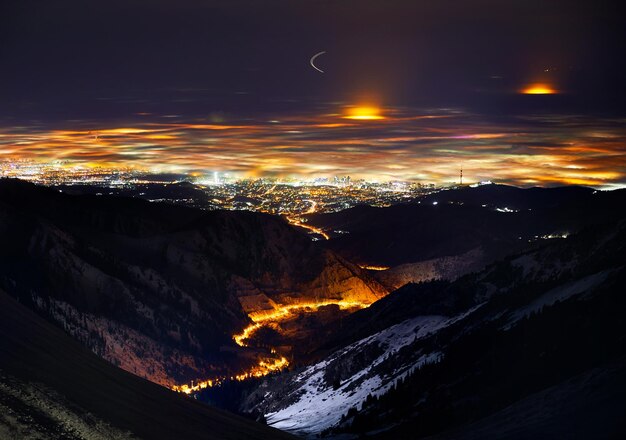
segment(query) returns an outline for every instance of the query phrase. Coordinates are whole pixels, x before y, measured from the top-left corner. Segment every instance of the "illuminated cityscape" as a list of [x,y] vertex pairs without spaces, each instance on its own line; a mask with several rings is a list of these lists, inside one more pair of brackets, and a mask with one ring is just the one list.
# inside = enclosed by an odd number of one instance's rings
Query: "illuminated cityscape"
[[[335,212],[361,204],[380,207],[414,200],[420,196],[438,190],[434,184],[400,181],[372,182],[360,179],[354,181],[348,176],[300,179],[259,178],[237,179],[215,172],[204,175],[156,174],[130,168],[121,169],[100,167],[69,166],[63,163],[42,164],[31,161],[0,161],[0,177],[20,179],[72,192],[86,186],[99,189],[94,194],[121,195],[134,196],[153,201],[169,202],[208,209],[245,210],[288,216],[318,212]],[[168,197],[150,198],[150,188],[160,187],[164,189],[173,188],[189,185],[199,191],[196,197],[184,198]]]

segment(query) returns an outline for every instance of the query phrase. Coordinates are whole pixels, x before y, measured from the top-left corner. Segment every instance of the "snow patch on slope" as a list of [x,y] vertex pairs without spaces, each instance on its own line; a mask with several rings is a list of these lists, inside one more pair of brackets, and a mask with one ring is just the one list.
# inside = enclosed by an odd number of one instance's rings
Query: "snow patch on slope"
[[[311,435],[320,432],[337,424],[350,408],[362,404],[370,393],[374,396],[382,395],[392,387],[397,380],[426,364],[435,362],[443,356],[440,352],[417,354],[411,361],[400,365],[392,372],[381,377],[376,367],[405,347],[463,318],[474,311],[476,307],[456,317],[434,316],[422,316],[407,320],[354,343],[332,354],[325,360],[310,366],[293,378],[287,395],[271,396],[272,392],[265,396],[271,401],[273,396],[279,401],[265,415],[268,424],[276,428],[303,435]],[[351,363],[356,353],[363,352],[372,347],[376,348],[378,354],[364,367],[345,380],[335,390],[325,375],[333,363]]]

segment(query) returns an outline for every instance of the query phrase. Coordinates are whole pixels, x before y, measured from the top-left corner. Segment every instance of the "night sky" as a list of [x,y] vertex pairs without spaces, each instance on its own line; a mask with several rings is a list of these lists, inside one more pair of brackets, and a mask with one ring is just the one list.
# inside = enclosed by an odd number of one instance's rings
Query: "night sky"
[[[582,1],[303,1],[209,1],[205,0],[89,1],[21,1],[2,2],[0,9],[0,96],[0,159],[66,160],[74,163],[130,165],[158,170],[238,172],[241,176],[344,174],[383,179],[422,179],[439,182],[453,179],[453,171],[463,166],[470,181],[491,178],[522,185],[572,183],[609,187],[626,183],[626,85],[626,21],[616,2]],[[344,118],[365,105],[383,119],[357,120]],[[527,95],[519,91],[537,84],[558,93]],[[319,73],[309,65],[310,56],[326,50],[316,63],[326,72]]]

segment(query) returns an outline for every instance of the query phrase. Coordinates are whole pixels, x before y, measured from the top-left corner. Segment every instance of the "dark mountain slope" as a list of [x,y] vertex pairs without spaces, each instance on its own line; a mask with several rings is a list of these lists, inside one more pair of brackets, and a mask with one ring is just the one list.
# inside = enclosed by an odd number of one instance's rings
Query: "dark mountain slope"
[[[622,415],[626,410],[626,327],[622,318],[626,308],[619,286],[626,282],[623,268],[598,289],[589,289],[580,300],[567,300],[533,313],[510,327],[501,327],[506,320],[496,319],[470,329],[452,339],[439,362],[418,369],[385,394],[363,406],[360,413],[350,422],[350,432],[377,430],[385,424],[390,430],[374,436],[380,438],[415,438],[471,423],[480,424],[483,438],[496,438],[517,431],[517,438],[548,438],[552,437],[585,438],[621,438],[626,432],[626,427]],[[457,438],[471,438],[475,426],[457,429]],[[480,421],[497,411],[508,412],[508,420],[498,419],[497,414]],[[570,417],[577,421],[578,430],[572,433]],[[523,415],[529,419],[523,424],[518,421]]]
[[489,184],[475,187],[468,186],[446,190],[425,196],[421,199],[423,203],[435,202],[442,203],[461,203],[465,205],[481,207],[485,205],[493,207],[507,207],[514,210],[543,209],[555,208],[588,201],[593,194],[598,192],[591,188],[576,186],[570,186],[547,188],[538,187],[524,188],[498,184]]
[[[626,364],[619,363],[601,368],[593,369],[529,396],[489,416],[468,425],[426,438],[430,440],[505,439],[511,440],[568,438],[584,440],[592,438],[620,439],[626,431],[625,421],[623,415],[626,410],[624,391],[626,387]],[[389,438],[399,438],[397,434],[390,433]]]
[[523,252],[513,253],[500,261],[492,264],[480,272],[466,275],[452,282],[443,280],[406,284],[370,306],[343,318],[331,328],[326,328],[327,332],[321,351],[337,349],[411,317],[421,315],[441,315],[452,316],[495,296],[504,295],[514,286],[538,284],[533,289],[549,287],[552,280],[592,275],[608,267],[615,267],[621,265],[626,239],[626,231],[621,220],[604,225],[590,226],[566,239],[539,240],[529,245]]
[[484,433],[484,438],[499,438],[517,433],[517,438],[562,438],[573,431],[563,423],[570,417],[576,418],[580,432],[577,438],[621,438],[626,432],[620,413],[626,412],[626,297],[622,294],[626,278],[626,221],[588,228],[565,239],[551,240],[452,282],[439,281],[407,286],[343,320],[329,333],[319,361],[275,380],[269,379],[244,401],[244,407],[263,411],[270,425],[298,433],[338,435],[346,434],[395,439],[411,439],[444,434],[452,428],[457,438],[474,438],[472,432]]
[[411,281],[422,281],[434,278],[454,279],[463,274],[480,269],[486,265],[513,252],[524,249],[528,242],[547,237],[574,233],[589,225],[609,222],[623,215],[626,210],[626,191],[603,192],[581,187],[543,188],[522,189],[500,185],[486,185],[474,188],[467,187],[440,192],[426,196],[416,203],[380,208],[361,206],[332,214],[316,214],[309,216],[310,224],[330,230],[349,231],[328,241],[328,247],[348,259],[364,266],[391,266],[389,270],[377,272],[377,277],[390,288],[396,288]]
[[0,291],[0,409],[0,438],[87,438],[202,439],[253,439],[290,438],[287,434],[219,410],[206,406],[142,379],[115,367],[86,350],[66,334]]
[[214,196],[196,185],[189,182],[184,181],[173,183],[148,182],[129,186],[100,186],[76,184],[67,185],[63,184],[52,187],[59,190],[67,194],[78,195],[85,195],[89,194],[94,195],[102,194],[129,197],[134,197],[147,200],[163,201],[185,206],[202,208],[207,209],[219,209],[211,200]]
[[324,299],[373,301],[387,292],[366,273],[331,252],[315,246],[308,237],[277,217],[246,212],[204,211],[119,197],[72,196],[18,181],[2,180],[0,184],[0,287],[29,306],[51,317],[76,338],[108,360],[132,372],[162,384],[170,384],[237,372],[257,362],[250,355],[237,357],[232,336],[250,322],[247,314],[267,305]]

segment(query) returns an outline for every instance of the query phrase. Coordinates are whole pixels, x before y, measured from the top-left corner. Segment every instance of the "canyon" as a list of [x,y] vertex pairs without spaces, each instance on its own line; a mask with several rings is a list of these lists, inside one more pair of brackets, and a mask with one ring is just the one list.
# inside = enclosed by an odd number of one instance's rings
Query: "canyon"
[[[247,377],[276,370],[287,365],[293,342],[289,337],[276,349],[251,343],[244,347],[238,333],[247,335],[262,326],[289,322],[308,311],[325,309],[327,319],[332,320],[383,297],[389,292],[364,270],[329,251],[315,246],[306,234],[294,229],[279,217],[247,212],[205,211],[126,198],[69,195],[17,181],[1,181],[0,186],[0,231],[2,235],[0,284],[7,292],[51,319],[100,356],[126,370],[157,383],[177,389],[192,382],[208,383],[207,378]],[[292,329],[295,338],[299,337],[299,329]]]

